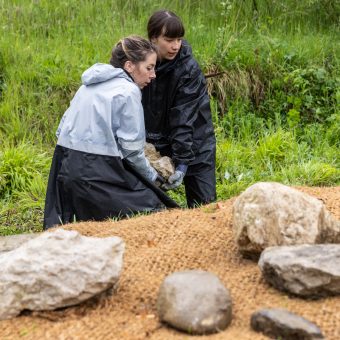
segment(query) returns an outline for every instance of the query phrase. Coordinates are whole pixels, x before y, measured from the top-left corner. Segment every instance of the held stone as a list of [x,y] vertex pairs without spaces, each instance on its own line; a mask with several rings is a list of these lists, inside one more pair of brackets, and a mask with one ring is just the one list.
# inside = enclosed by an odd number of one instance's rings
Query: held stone
[[75,305],[115,286],[118,281],[122,265],[122,260],[124,249],[124,242],[118,237],[99,238],[82,236],[77,231],[68,231],[60,229],[50,232],[45,232],[33,239],[26,242],[19,247],[0,255],[0,320],[6,319],[16,316],[23,310],[52,310],[57,308]]
[[175,167],[170,157],[164,156],[162,157],[159,152],[155,149],[154,145],[150,143],[146,143],[144,150],[145,151],[145,155],[149,161],[152,167],[154,167],[159,174],[166,180],[175,172]]

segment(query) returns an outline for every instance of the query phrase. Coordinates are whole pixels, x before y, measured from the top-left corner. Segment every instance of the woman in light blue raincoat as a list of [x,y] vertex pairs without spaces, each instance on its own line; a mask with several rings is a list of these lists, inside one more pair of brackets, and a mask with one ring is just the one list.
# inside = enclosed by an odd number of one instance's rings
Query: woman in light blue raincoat
[[52,162],[46,197],[44,217],[44,229],[74,221],[98,220],[129,215],[137,212],[156,211],[168,207],[177,207],[176,203],[170,199],[155,185],[162,180],[158,173],[150,164],[144,155],[145,133],[143,109],[141,103],[141,89],[149,84],[155,77],[156,51],[154,46],[145,39],[135,36],[130,36],[120,41],[113,50],[110,64],[95,64],[83,73],[81,85],[63,116],[57,131],[58,139]]

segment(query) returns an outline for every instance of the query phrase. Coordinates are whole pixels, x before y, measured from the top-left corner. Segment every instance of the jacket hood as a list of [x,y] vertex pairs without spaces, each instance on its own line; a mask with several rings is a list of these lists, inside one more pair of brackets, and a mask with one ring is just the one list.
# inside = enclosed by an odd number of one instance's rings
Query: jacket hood
[[96,63],[88,69],[83,73],[81,78],[84,85],[89,85],[98,83],[106,81],[113,78],[124,78],[130,81],[132,81],[132,79],[128,76],[124,70],[120,68],[116,68],[109,64],[97,63]]
[[184,40],[183,39],[181,48],[176,57],[172,60],[159,63],[157,68],[157,72],[166,72],[169,70],[171,70],[184,62],[189,58],[192,57],[192,49],[188,42]]

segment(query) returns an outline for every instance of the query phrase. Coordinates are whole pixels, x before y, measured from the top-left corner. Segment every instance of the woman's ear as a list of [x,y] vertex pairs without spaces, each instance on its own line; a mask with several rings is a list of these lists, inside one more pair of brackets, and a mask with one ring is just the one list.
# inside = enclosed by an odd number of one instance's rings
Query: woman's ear
[[124,65],[124,70],[125,70],[129,73],[131,74],[134,70],[135,68],[135,64],[130,61],[126,61]]

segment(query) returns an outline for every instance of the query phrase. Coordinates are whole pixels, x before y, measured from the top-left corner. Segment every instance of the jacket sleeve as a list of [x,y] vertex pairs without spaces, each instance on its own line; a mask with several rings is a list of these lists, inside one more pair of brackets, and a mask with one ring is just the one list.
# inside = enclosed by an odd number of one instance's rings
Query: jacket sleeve
[[70,105],[63,115],[58,126],[56,133],[56,137],[59,138],[60,134],[64,124],[67,114],[69,111],[71,106],[74,101],[74,98],[73,98],[70,103]]
[[180,164],[188,165],[195,157],[193,149],[193,140],[194,124],[198,116],[201,102],[204,96],[206,96],[206,88],[204,78],[199,68],[193,74],[189,74],[181,79],[174,100],[174,106],[170,109],[169,120],[170,134],[172,153],[172,158],[176,166]]
[[145,131],[143,109],[140,100],[140,95],[138,96],[131,95],[126,98],[126,101],[122,107],[120,114],[120,123],[116,133],[118,141],[118,147],[124,159],[126,159],[133,168],[145,177],[152,181],[154,181],[157,177],[157,171],[151,166],[144,153],[145,137]]
[[61,120],[56,131],[56,136],[58,139],[61,132],[66,116],[66,112],[65,111],[64,115],[63,115]]

